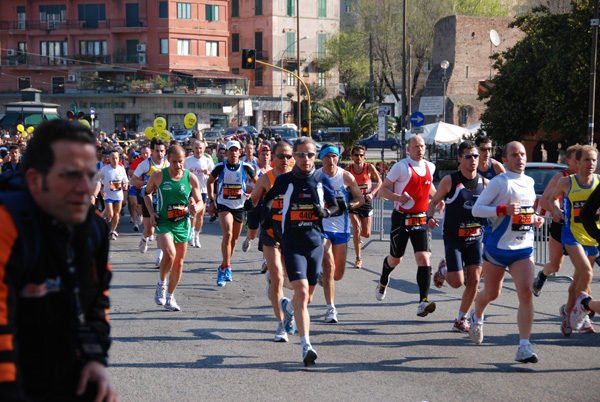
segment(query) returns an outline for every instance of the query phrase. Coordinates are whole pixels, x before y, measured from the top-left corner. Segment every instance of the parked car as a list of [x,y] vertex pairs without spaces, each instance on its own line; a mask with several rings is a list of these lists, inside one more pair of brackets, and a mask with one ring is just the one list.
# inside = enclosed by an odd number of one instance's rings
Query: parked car
[[275,138],[278,134],[283,140],[288,139],[294,141],[298,138],[298,134],[296,130],[290,127],[278,126],[272,126],[270,127],[266,127],[262,130],[265,135],[269,138]]
[[205,130],[203,133],[203,137],[209,147],[215,148],[217,147],[219,142],[222,138],[222,131],[220,130]]
[[336,142],[338,141],[338,137],[337,133],[333,133],[329,132],[326,130],[313,130],[311,134],[313,139],[316,141],[327,142]]
[[381,149],[384,143],[384,148],[388,148],[395,152],[400,146],[400,144],[397,139],[389,137],[383,142],[378,139],[378,134],[375,134],[367,138],[361,140],[356,144],[362,146],[366,149],[370,148]]
[[250,125],[248,126],[242,126],[241,128],[245,129],[251,136],[258,134],[258,129],[257,131],[256,127]]
[[230,128],[226,129],[223,133],[223,138],[227,141],[231,140],[234,137],[242,139],[244,139],[249,136],[248,135],[248,131],[245,129],[241,127],[236,127],[238,128]]
[[526,164],[524,173],[534,179],[535,183],[534,187],[537,198],[540,198],[553,176],[568,167],[565,165],[550,163],[531,162]]
[[185,141],[190,140],[193,136],[194,138],[194,134],[192,129],[175,129],[173,133],[173,138],[178,141]]

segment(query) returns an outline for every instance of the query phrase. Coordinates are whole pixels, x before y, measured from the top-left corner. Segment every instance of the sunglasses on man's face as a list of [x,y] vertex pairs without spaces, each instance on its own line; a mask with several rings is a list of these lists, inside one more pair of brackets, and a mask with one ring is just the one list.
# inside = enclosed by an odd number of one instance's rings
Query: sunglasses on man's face
[[294,153],[297,157],[301,158],[305,158],[306,157],[311,158],[315,157],[316,153],[314,152],[296,152]]
[[481,147],[478,149],[482,152],[490,152],[492,151],[492,147]]
[[274,155],[279,159],[281,159],[279,160],[286,158],[284,159],[290,160],[292,157],[292,155],[286,154],[278,154]]
[[358,157],[363,157],[366,155],[364,154],[353,154],[353,156]]
[[466,154],[462,156],[467,159],[474,159],[472,158],[476,159],[479,158],[479,154]]

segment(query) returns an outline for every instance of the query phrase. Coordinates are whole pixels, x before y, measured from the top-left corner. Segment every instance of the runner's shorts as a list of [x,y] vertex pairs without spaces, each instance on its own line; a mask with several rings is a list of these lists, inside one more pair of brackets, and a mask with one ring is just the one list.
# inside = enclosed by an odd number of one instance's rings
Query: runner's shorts
[[351,214],[356,214],[360,216],[362,218],[367,218],[373,215],[373,210],[372,201],[368,201],[366,199],[363,205],[356,209],[352,209],[348,211]]
[[245,212],[243,208],[237,209],[232,209],[224,205],[217,203],[216,205],[218,214],[219,213],[223,212],[227,212],[231,213],[235,221],[239,223],[243,223]]
[[176,222],[169,222],[159,221],[156,226],[156,233],[161,234],[170,233],[173,237],[175,243],[182,243],[187,242],[191,239],[192,233],[189,217]]
[[528,247],[521,249],[510,250],[500,249],[490,245],[486,243],[484,254],[484,259],[492,264],[503,268],[507,267],[515,262],[520,261],[525,259],[529,259],[533,257],[533,247]]
[[298,246],[291,235],[292,239],[288,238],[283,240],[282,245],[285,267],[289,280],[292,281],[300,279],[307,279],[310,287],[317,284],[319,275],[322,271],[322,261],[324,252],[324,248],[322,244],[312,248],[308,247]]
[[405,213],[400,211],[394,210],[392,214],[392,228],[390,236],[390,255],[395,258],[399,258],[403,257],[405,252],[409,238],[415,252],[430,252],[431,235],[426,225],[419,229],[411,228],[407,228],[405,225]]
[[483,261],[483,250],[481,241],[466,242],[454,240],[444,240],[446,263],[448,272],[457,272],[463,270],[463,267],[474,265],[481,266]]

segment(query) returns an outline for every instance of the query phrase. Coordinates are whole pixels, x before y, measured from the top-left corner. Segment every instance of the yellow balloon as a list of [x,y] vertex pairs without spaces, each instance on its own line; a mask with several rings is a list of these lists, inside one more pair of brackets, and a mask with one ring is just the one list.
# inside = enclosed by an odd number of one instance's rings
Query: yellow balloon
[[83,119],[82,119],[77,122],[87,127],[88,128],[90,128],[90,124],[87,120]]
[[28,135],[28,133],[24,131],[23,130],[22,135],[23,137],[27,137]]
[[17,125],[17,130],[21,132],[24,132],[25,130],[23,125],[22,124],[18,124],[20,125]]
[[147,139],[151,140],[155,137],[157,136],[157,131],[152,127],[147,127],[144,132]]
[[171,139],[171,134],[167,131],[162,131],[159,135],[159,139],[163,140],[168,141]]
[[184,124],[186,128],[186,129],[190,129],[196,124],[197,120],[197,119],[196,115],[192,113],[189,113],[185,115],[184,120]]
[[31,126],[27,128],[27,133],[32,133],[34,131],[34,127],[32,126]]
[[165,119],[161,117],[159,117],[154,120],[154,128],[155,128],[157,132],[161,132],[165,129],[167,124]]

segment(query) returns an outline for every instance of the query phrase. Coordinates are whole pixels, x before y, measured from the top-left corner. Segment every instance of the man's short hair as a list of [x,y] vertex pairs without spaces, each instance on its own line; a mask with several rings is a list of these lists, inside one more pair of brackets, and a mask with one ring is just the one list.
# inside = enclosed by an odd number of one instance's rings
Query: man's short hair
[[522,147],[522,143],[518,141],[512,141],[505,145],[502,151],[502,157],[505,158],[507,157],[508,149],[512,146],[521,145]]
[[168,147],[168,143],[165,141],[160,139],[154,138],[153,138],[150,143],[150,146],[151,150],[154,150],[156,146],[164,145],[166,149]]
[[463,153],[465,149],[468,149],[477,148],[476,144],[474,142],[470,141],[464,141],[459,145],[458,150],[458,154],[461,158],[463,155]]
[[115,148],[111,150],[110,149],[109,154],[116,153],[117,153],[119,157],[120,155],[120,153],[118,149]]
[[91,130],[81,124],[60,119],[45,121],[41,123],[36,127],[35,134],[32,139],[28,142],[26,156],[23,161],[22,167],[22,171],[26,172],[30,169],[34,169],[42,173],[47,173],[52,167],[54,163],[54,153],[51,147],[53,143],[60,141],[66,141],[85,144],[95,145],[96,141],[95,137]]
[[[288,147],[292,148],[292,146],[288,143],[284,141],[280,141],[276,143],[275,143],[272,150],[272,154],[276,154],[278,149],[281,148]],[[268,145],[263,145],[263,147],[266,146],[268,147]],[[262,147],[261,148],[262,150]]]
[[360,145],[356,145],[352,148],[351,152],[353,155],[355,151],[359,150],[365,152],[367,151],[365,150],[364,146]]
[[581,145],[576,151],[576,160],[580,161],[582,156],[584,152],[592,152],[592,151],[598,154],[598,151],[594,146],[590,145]]
[[185,155],[185,151],[183,147],[177,144],[170,146],[167,151],[167,159],[172,155],[181,154]]
[[475,141],[475,145],[478,147],[482,144],[492,143],[492,139],[485,135],[481,135],[483,136],[478,136]]
[[567,159],[571,157],[571,155],[577,151],[581,146],[582,145],[577,144],[575,145],[573,145],[567,148],[565,155]]
[[8,150],[9,152],[13,150],[20,150],[20,147],[16,144],[12,144],[8,145]]
[[316,144],[314,140],[310,137],[300,137],[294,142],[293,149],[293,150],[295,153],[300,145],[311,144],[314,146],[314,147],[316,151]]

